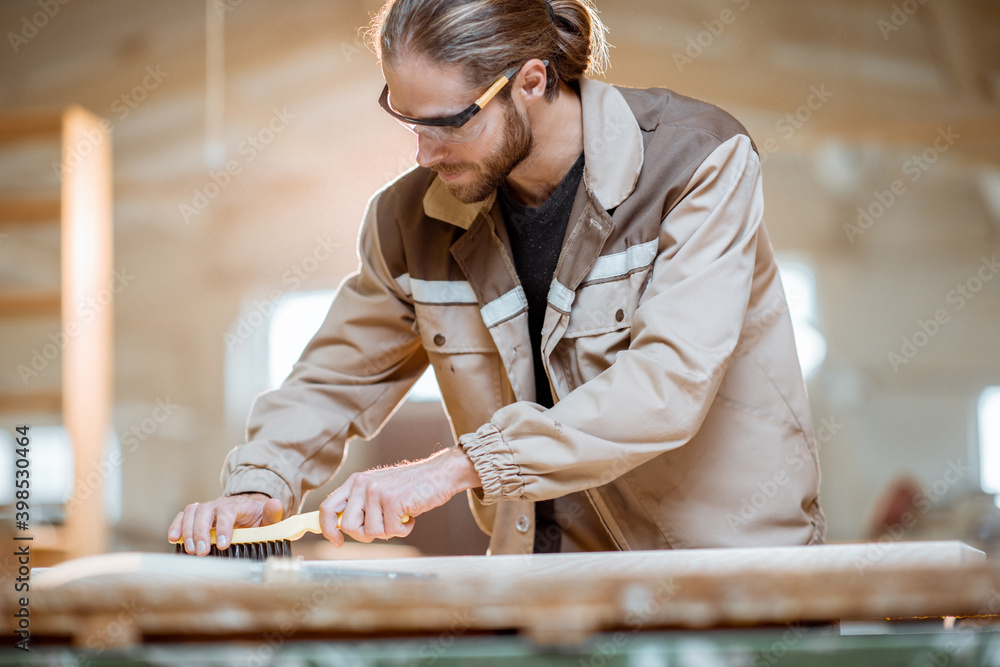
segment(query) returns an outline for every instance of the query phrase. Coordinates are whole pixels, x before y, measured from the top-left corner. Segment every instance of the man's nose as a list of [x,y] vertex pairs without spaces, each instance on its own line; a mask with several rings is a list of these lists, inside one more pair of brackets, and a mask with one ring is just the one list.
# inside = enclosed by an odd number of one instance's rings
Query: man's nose
[[430,167],[439,162],[444,158],[447,153],[447,149],[443,143],[428,135],[423,132],[417,133],[418,143],[416,158],[416,162],[423,167]]

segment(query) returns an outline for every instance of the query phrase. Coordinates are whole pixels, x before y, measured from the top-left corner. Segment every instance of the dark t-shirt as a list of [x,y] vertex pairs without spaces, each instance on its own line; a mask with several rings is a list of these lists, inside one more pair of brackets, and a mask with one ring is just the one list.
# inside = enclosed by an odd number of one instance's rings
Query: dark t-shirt
[[[550,386],[542,364],[541,349],[541,331],[545,314],[548,294],[562,246],[571,210],[584,168],[584,156],[582,152],[551,196],[539,207],[527,207],[513,199],[505,186],[499,189],[499,199],[510,241],[514,264],[528,303],[528,324],[533,356],[536,394],[536,402],[549,409],[554,405]],[[554,517],[554,499],[535,503],[535,524],[534,553],[557,552],[561,550],[561,530]]]
[[572,206],[584,168],[584,157],[582,153],[556,189],[542,205],[536,208],[528,207],[514,200],[505,187],[499,189],[499,198],[510,241],[514,264],[528,303],[528,321],[535,371],[536,402],[548,408],[553,406],[550,386],[541,361],[541,331],[545,314],[548,294],[560,253]]

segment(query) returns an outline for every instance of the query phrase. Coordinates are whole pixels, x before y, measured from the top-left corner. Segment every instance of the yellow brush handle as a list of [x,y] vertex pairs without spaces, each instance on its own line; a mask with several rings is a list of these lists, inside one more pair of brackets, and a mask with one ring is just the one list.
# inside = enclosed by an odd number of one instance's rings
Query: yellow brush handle
[[[274,524],[267,526],[234,529],[231,542],[232,544],[289,540],[296,540],[302,537],[307,532],[321,534],[319,511],[314,511],[308,513],[296,515]],[[216,538],[215,529],[213,528],[210,535],[211,544],[216,544]],[[410,518],[408,514],[404,514],[401,520],[404,524],[409,522]],[[338,530],[340,527],[340,522],[343,512],[339,512],[338,517]],[[183,541],[179,539],[171,543],[179,543]]]
[[[337,522],[337,528],[340,529],[341,527],[341,520],[344,512],[342,511],[337,514],[338,521]],[[401,519],[401,523],[405,524],[409,522],[410,518],[408,514],[404,514]]]

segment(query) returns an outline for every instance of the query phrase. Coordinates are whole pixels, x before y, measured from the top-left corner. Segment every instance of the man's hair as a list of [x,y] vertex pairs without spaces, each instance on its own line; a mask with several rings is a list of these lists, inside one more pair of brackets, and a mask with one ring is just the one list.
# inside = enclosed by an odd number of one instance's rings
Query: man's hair
[[[557,96],[559,82],[574,82],[588,72],[604,72],[608,57],[607,30],[590,0],[389,0],[373,19],[367,34],[368,41],[381,62],[390,66],[400,58],[422,56],[438,64],[462,67],[472,87],[482,88],[492,84],[504,71],[534,58],[548,60],[546,99],[551,100]],[[501,93],[509,97],[509,87]]]

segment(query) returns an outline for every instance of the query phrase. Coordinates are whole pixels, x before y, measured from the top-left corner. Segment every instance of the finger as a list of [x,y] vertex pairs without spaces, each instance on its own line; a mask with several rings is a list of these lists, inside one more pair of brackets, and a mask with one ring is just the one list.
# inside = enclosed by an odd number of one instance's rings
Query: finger
[[244,513],[239,511],[237,504],[233,502],[229,502],[220,506],[216,513],[215,523],[216,535],[216,545],[221,550],[227,549],[231,543],[233,530],[234,526],[238,520]]
[[320,524],[323,535],[335,546],[338,548],[343,545],[344,539],[342,534],[338,528],[338,513],[334,507],[336,501],[332,499],[334,494],[330,494],[320,505]]
[[328,499],[330,509],[340,514],[339,520],[333,519],[340,533],[348,535],[362,542],[368,542],[372,540],[366,537],[364,529],[365,513],[364,504],[365,498],[364,494],[365,480],[359,473],[353,473],[343,485],[332,493]]
[[193,527],[198,503],[193,503],[184,509],[182,523],[182,535],[184,543],[185,551],[190,554],[195,554],[195,542],[193,536]]
[[168,540],[173,543],[181,538],[182,523],[184,514],[183,510],[175,516],[168,529]]
[[195,517],[193,523],[193,539],[195,543],[197,555],[202,556],[209,554],[211,543],[211,530],[215,522],[216,516],[216,510],[215,503],[210,502],[198,506],[195,513]]
[[271,498],[264,503],[263,510],[263,515],[261,523],[262,526],[271,525],[281,521],[283,513],[283,506],[281,500],[275,498]]
[[365,507],[365,495],[364,490],[357,487],[362,485],[355,485],[355,489],[351,494],[340,518],[340,531],[359,541],[366,543],[371,542],[372,538],[368,537],[365,525],[366,518]]
[[384,516],[385,510],[382,503],[382,492],[377,488],[375,483],[371,483],[366,487],[365,496],[365,514],[364,533],[371,539],[385,539],[390,536],[386,535]]
[[412,532],[414,524],[414,520],[408,513],[399,511],[398,510],[387,510],[384,517],[387,532],[389,537],[406,537]]

